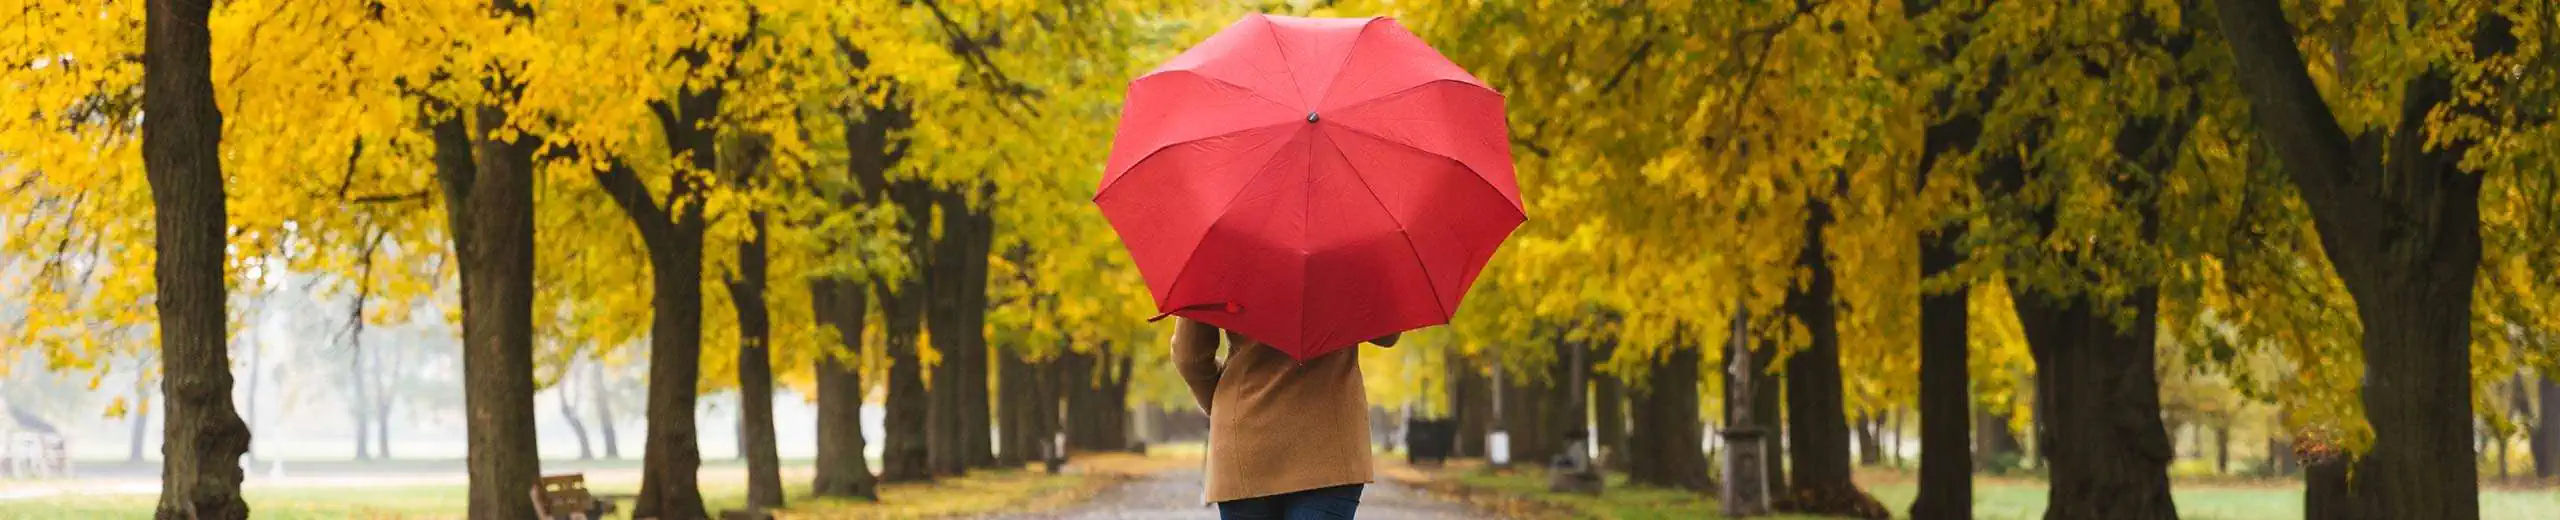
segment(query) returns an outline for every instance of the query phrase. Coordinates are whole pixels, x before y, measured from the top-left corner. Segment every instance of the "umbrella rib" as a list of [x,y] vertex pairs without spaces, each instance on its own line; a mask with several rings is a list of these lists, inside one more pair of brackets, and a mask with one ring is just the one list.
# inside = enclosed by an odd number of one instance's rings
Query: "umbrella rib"
[[1335,77],[1328,79],[1324,87],[1322,99],[1313,99],[1309,100],[1312,109],[1320,109],[1330,97],[1335,87],[1339,86],[1344,76],[1341,71],[1345,68],[1352,57],[1358,54],[1359,44],[1365,39],[1369,32],[1383,17],[1377,17],[1373,16],[1363,23],[1359,31],[1354,36],[1351,43],[1346,47],[1341,59],[1335,67]]
[[1188,75],[1226,87],[1245,92],[1255,97],[1271,103],[1276,106],[1296,110],[1296,106],[1271,97],[1257,89],[1249,88],[1231,81],[1192,69],[1176,69],[1150,74],[1132,81],[1132,84],[1161,76],[1168,76],[1176,74]]
[[1112,179],[1110,183],[1098,188],[1094,197],[1097,201],[1111,188],[1117,185],[1139,170],[1139,168],[1158,155],[1167,150],[1212,139],[1250,133],[1297,123],[1294,120],[1270,124],[1192,138],[1164,144],[1148,151],[1146,155],[1133,162],[1121,172],[1120,176]]
[[[1277,35],[1281,28],[1266,15],[1260,18],[1266,25],[1266,35],[1282,59],[1281,68],[1291,79],[1291,86],[1299,90],[1301,99],[1308,97],[1303,85],[1295,74],[1294,67],[1290,65],[1289,52]],[[1295,108],[1307,108],[1305,107],[1291,107]]]
[[[1499,189],[1494,187],[1491,180],[1483,178],[1484,173],[1477,170],[1463,161],[1445,154],[1428,150],[1392,139],[1357,127],[1356,125],[1343,124],[1336,126],[1371,139],[1424,154],[1456,162],[1478,178],[1486,188],[1494,191],[1494,196],[1502,199],[1506,202],[1512,202],[1510,198],[1501,193]],[[1519,205],[1511,205],[1517,215],[1525,222],[1527,218],[1524,210]]]
[[[1439,315],[1445,321],[1453,316],[1447,304],[1442,301],[1442,293],[1432,275],[1428,264],[1424,260],[1418,246],[1413,240],[1407,227],[1398,214],[1387,206],[1371,185],[1366,181],[1364,172],[1341,149],[1338,143],[1332,143],[1335,151],[1353,171],[1352,177],[1361,184],[1364,189],[1397,226],[1398,233],[1405,241],[1413,255],[1427,285],[1432,290],[1431,299],[1441,311]],[[1332,142],[1332,137],[1327,133],[1328,142]]]
[[[1172,282],[1167,285],[1164,297],[1158,299],[1160,313],[1168,307],[1165,301],[1173,296],[1201,251],[1198,243],[1206,240],[1207,235],[1212,232],[1229,216],[1235,202],[1256,182],[1271,174],[1275,170],[1270,167],[1269,161],[1275,161],[1286,149],[1275,152],[1261,167],[1257,168],[1259,172],[1245,183],[1223,203],[1218,211],[1214,213],[1217,217],[1203,230],[1201,238],[1194,242],[1191,252],[1173,274]],[[1288,142],[1284,140],[1280,146],[1287,146]]]

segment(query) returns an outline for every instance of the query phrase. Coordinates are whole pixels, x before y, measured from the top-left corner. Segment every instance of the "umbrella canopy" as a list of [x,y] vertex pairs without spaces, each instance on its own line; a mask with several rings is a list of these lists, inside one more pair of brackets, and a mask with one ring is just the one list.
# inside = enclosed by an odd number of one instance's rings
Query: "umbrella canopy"
[[1391,333],[1447,322],[1495,249],[1526,218],[1515,179],[1502,97],[1390,18],[1308,18],[1249,15],[1132,83],[1096,202],[1127,245],[1161,312],[1202,321],[1249,337],[1305,360]]

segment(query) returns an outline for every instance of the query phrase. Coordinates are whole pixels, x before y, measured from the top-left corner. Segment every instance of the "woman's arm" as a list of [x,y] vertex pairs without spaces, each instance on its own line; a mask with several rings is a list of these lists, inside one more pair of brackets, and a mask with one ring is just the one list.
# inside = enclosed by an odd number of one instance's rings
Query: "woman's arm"
[[1176,368],[1190,389],[1203,413],[1208,413],[1214,400],[1214,395],[1221,368],[1216,358],[1216,352],[1220,344],[1221,332],[1215,326],[1175,316],[1176,329],[1172,339],[1173,359]]

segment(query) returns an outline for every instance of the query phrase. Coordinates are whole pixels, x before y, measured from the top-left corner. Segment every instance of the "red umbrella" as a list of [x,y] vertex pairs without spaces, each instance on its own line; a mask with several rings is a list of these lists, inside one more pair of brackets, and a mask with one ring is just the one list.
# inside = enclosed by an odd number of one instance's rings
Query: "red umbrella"
[[1096,202],[1121,236],[1162,312],[1206,322],[1279,348],[1298,360],[1310,359],[1382,335],[1448,322],[1474,279],[1502,241],[1526,218],[1513,171],[1502,97],[1390,18],[1305,18],[1251,14],[1132,83]]

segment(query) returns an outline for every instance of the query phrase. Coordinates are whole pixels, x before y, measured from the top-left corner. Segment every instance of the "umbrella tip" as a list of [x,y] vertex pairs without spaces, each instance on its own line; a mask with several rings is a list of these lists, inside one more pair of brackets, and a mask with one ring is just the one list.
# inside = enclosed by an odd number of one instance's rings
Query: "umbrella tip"
[[1311,111],[1306,115],[1306,122],[1310,123],[1314,123],[1318,122],[1320,118],[1317,112]]

